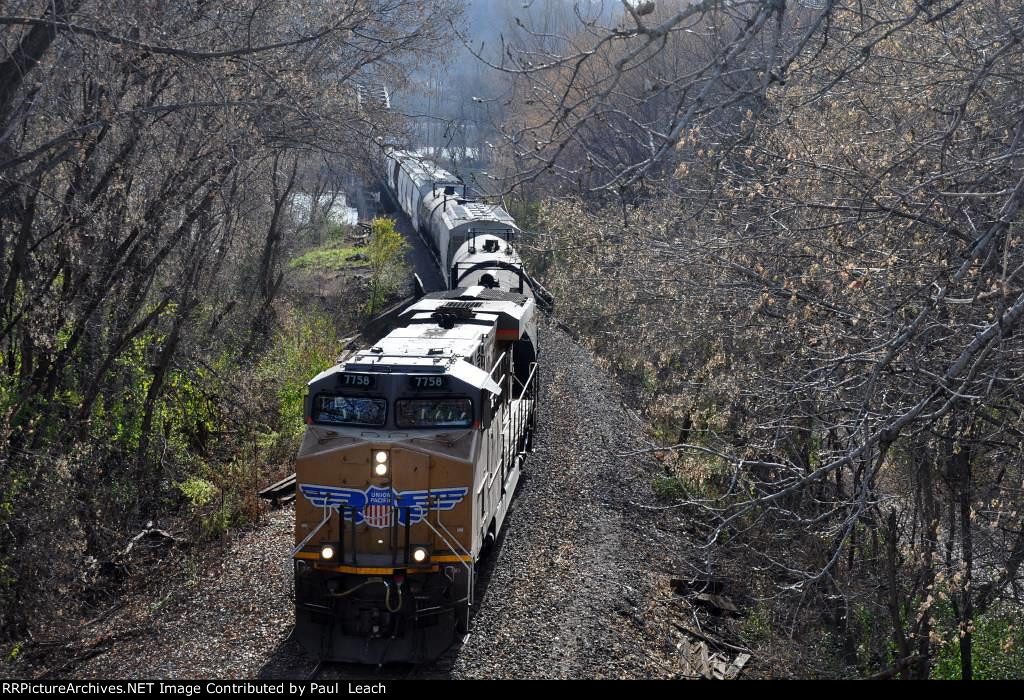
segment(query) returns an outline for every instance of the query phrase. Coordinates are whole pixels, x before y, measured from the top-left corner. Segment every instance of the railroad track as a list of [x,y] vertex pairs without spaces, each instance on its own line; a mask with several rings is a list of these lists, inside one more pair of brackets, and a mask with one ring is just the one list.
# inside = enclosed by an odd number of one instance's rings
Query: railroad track
[[265,664],[256,677],[260,679],[279,679],[286,678],[303,679],[307,682],[424,680],[449,679],[461,642],[456,644],[437,659],[429,663],[417,664],[390,664],[382,666],[319,660],[315,661],[295,650],[295,657],[284,658],[279,656],[272,659]]
[[294,473],[263,489],[258,492],[259,497],[270,501],[273,507],[277,508],[295,499],[295,475]]

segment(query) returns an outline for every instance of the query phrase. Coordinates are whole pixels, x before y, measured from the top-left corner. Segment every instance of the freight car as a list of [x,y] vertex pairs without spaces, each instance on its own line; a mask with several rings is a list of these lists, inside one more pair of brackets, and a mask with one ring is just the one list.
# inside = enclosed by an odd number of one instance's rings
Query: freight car
[[384,156],[382,177],[400,207],[435,251],[442,277],[449,289],[475,285],[507,290],[534,297],[541,309],[549,309],[552,299],[540,284],[528,274],[514,244],[521,232],[512,216],[501,206],[478,201],[468,195],[466,185],[451,173],[410,152],[398,150],[387,150]]
[[537,286],[526,273],[511,241],[519,228],[502,208],[471,203],[454,191],[458,184],[450,174],[404,153],[388,153],[392,193],[417,226],[423,227],[435,244],[449,290],[427,294],[400,312],[390,333],[309,381],[305,406],[306,432],[296,461],[295,637],[308,652],[324,660],[375,663],[430,660],[445,651],[458,632],[468,629],[477,563],[492,545],[505,520],[534,431],[538,385]]

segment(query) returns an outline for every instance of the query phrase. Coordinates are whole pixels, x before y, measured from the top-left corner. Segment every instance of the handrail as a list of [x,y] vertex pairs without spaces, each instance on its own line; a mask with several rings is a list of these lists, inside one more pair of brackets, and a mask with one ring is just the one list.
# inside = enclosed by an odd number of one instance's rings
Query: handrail
[[[464,560],[460,562],[467,571],[467,596],[465,599],[471,607],[473,601],[473,566],[470,560],[472,558],[468,551],[461,547],[461,542],[458,547],[450,542],[449,539],[430,523],[429,515],[421,521],[428,526],[434,534],[438,536],[447,547],[454,552],[462,552],[465,558]],[[448,535],[452,534],[442,525],[440,518],[440,511],[434,511],[439,525]]]
[[[375,352],[370,351],[366,357],[370,358],[391,357],[400,357],[418,359],[428,359],[449,357],[447,355],[437,354],[411,354],[405,353]],[[365,363],[361,363],[354,359],[350,361],[354,364],[367,364]],[[368,352],[364,350],[363,352]]]
[[495,362],[491,369],[489,373],[489,376],[493,381],[494,377],[494,373],[499,367],[505,358],[509,351],[504,351]]
[[313,537],[329,522],[333,508],[329,506],[324,506],[325,515],[319,525],[315,528],[297,545],[291,550],[290,557],[294,558],[297,553],[302,550],[309,541]]
[[[473,263],[466,261],[460,261],[453,264],[449,281],[449,289],[456,289],[463,279],[469,275],[479,270],[486,270],[503,269],[517,274],[519,279],[518,294],[525,294],[524,285],[529,283],[530,279],[523,268],[523,262],[513,263],[501,260],[488,260],[481,262]],[[468,265],[467,269],[459,269],[464,265]]]
[[524,394],[525,393],[536,375],[538,367],[538,363],[534,362],[531,365],[531,370],[525,383],[522,384]]

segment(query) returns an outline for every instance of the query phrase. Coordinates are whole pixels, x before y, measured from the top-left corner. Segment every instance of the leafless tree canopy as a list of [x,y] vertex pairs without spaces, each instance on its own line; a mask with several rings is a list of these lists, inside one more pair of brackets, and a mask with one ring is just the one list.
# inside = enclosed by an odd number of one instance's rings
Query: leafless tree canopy
[[[963,675],[971,676],[974,622],[1018,606],[1024,556],[1020,326],[1024,310],[1021,204],[1024,197],[1024,13],[1018,5],[991,0],[916,2],[658,2],[626,2],[611,22],[585,5],[550,33],[529,25],[488,60],[510,74],[515,109],[504,122],[509,185],[528,193],[558,189],[568,197],[545,204],[535,260],[585,336],[632,378],[669,449],[660,452],[677,487],[678,508],[700,525],[705,545],[704,574],[730,572],[740,560],[762,599],[776,601],[778,620],[796,636],[826,624],[841,660],[862,668],[926,677],[937,655],[954,643]],[[869,612],[870,630],[853,623],[860,611]]]
[[391,124],[385,115],[371,113],[354,99],[356,83],[370,79],[400,86],[416,56],[436,52],[455,12],[452,3],[397,0],[221,0],[193,2],[22,0],[3,3],[0,20],[0,465],[0,618],[5,635],[17,633],[43,602],[80,589],[87,562],[108,563],[125,529],[156,515],[178,494],[175,484],[200,471],[204,456],[233,441],[230,430],[211,436],[211,426],[249,426],[245,415],[230,415],[239,393],[235,375],[244,369],[272,325],[272,303],[281,284],[280,257],[289,230],[285,208],[307,172],[351,166]]

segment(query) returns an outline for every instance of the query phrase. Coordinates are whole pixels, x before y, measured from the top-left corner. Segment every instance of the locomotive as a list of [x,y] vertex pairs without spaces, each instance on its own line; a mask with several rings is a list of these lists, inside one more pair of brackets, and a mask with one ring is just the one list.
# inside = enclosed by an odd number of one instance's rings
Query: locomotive
[[461,184],[449,173],[404,151],[385,153],[387,185],[404,211],[432,242],[448,289],[422,296],[396,314],[393,330],[310,380],[304,406],[306,429],[296,462],[295,546],[292,552],[295,580],[296,640],[320,660],[381,664],[394,661],[421,662],[438,657],[469,624],[477,564],[502,529],[535,428],[538,387],[537,336],[539,288],[526,273],[512,242],[519,228],[501,207],[469,201]]

